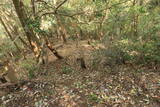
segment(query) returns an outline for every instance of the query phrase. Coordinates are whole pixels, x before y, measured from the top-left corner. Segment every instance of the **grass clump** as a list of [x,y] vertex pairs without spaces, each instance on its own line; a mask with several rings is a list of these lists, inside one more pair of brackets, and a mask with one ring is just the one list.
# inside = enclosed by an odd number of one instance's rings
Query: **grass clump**
[[62,73],[64,74],[68,74],[74,71],[73,70],[73,69],[67,66],[63,66],[61,70]]
[[98,97],[99,96],[93,93],[91,93],[91,95],[90,93],[88,97],[89,99],[90,100],[96,102],[100,102],[101,99]]

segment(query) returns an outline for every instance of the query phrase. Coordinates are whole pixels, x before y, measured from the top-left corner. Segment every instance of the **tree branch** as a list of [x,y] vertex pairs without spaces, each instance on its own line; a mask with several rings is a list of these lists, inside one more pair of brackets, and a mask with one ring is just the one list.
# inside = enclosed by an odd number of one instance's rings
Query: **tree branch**
[[57,13],[58,9],[66,2],[68,1],[66,0],[65,0],[62,2],[56,7],[54,12]]
[[[63,2],[58,5],[54,11],[48,12],[43,13],[40,17],[50,14],[57,14],[69,17],[73,17],[72,18],[77,15],[81,15],[85,13],[87,11],[76,12],[78,13],[69,14],[57,13],[58,9],[68,0],[64,0]],[[109,7],[104,8],[99,10],[94,11],[94,13],[104,11],[108,9],[110,9],[115,6],[118,5],[131,1],[132,0],[128,0],[114,4]]]

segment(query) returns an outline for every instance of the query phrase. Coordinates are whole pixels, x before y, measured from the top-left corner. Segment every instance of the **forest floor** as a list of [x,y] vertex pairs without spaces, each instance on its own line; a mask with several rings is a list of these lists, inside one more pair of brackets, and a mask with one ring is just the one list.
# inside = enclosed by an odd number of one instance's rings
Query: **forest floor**
[[[87,44],[87,42],[81,42],[78,49],[75,43],[69,43],[59,48],[58,47],[58,51],[61,55],[66,57],[64,59],[58,60],[52,56],[49,57],[49,62],[46,67],[42,66],[40,71],[36,75],[33,79],[29,79],[22,82],[18,85],[14,85],[8,86],[4,89],[7,94],[0,96],[0,104],[5,107],[159,107],[160,103],[160,72],[149,72],[149,70],[145,72],[137,72],[130,66],[124,64],[117,67],[111,72],[107,72],[103,70],[103,68],[97,70],[92,67],[90,63],[92,58],[90,57],[92,52],[93,51],[99,48],[104,48],[100,44],[99,47],[94,47]],[[81,69],[76,59],[82,55],[86,61],[87,69]]]

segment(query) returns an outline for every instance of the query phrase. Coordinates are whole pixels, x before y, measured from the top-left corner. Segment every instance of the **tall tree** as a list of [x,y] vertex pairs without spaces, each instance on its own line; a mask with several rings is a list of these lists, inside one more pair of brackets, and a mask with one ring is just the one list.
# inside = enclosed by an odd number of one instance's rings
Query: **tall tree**
[[12,0],[15,8],[15,10],[17,14],[21,24],[26,36],[27,36],[27,38],[30,44],[32,50],[35,54],[37,57],[39,53],[39,46],[40,44],[38,39],[33,31],[33,29],[28,26],[27,27],[27,22],[29,19],[27,16],[26,11],[25,11],[23,2],[20,0]]

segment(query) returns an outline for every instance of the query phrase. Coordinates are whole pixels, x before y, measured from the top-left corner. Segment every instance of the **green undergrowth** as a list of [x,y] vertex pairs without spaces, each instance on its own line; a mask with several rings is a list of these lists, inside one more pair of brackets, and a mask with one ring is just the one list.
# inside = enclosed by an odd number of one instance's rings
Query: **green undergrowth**
[[38,69],[36,65],[36,61],[31,58],[28,58],[28,59],[21,61],[21,63],[19,65],[20,67],[26,71],[27,71],[28,77],[31,78],[35,77],[35,73],[36,73]]

